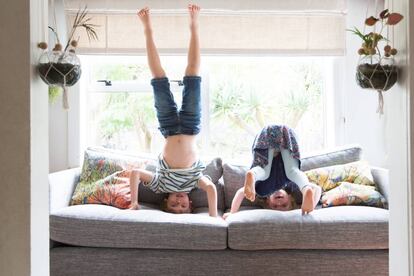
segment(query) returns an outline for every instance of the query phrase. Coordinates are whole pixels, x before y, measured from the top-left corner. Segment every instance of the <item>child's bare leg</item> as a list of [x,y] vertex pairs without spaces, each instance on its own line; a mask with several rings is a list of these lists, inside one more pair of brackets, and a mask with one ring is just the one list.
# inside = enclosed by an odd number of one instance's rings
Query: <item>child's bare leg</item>
[[255,199],[255,177],[253,172],[249,170],[246,174],[245,178],[244,189],[244,194],[247,199],[253,202]]
[[199,34],[198,25],[198,19],[200,8],[198,5],[189,4],[188,9],[190,17],[190,30],[191,34],[188,55],[188,61],[185,73],[185,76],[199,76],[200,58]]
[[148,63],[150,70],[152,74],[153,78],[162,78],[166,76],[165,72],[162,67],[161,64],[157,49],[154,42],[152,33],[152,29],[150,19],[149,8],[145,7],[137,12],[138,15],[144,27],[144,32],[146,40],[146,47]]

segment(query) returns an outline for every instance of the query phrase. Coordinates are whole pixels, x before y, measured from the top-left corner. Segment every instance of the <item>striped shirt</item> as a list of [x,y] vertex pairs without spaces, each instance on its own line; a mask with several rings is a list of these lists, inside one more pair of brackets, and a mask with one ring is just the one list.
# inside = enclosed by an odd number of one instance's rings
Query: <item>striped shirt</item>
[[158,193],[163,193],[184,192],[188,193],[193,189],[197,188],[198,180],[203,176],[202,172],[205,168],[204,164],[199,160],[194,163],[190,168],[178,169],[171,169],[165,161],[160,156],[158,161],[158,166],[154,175],[153,179],[148,183],[143,183],[143,185],[149,187],[153,192]]

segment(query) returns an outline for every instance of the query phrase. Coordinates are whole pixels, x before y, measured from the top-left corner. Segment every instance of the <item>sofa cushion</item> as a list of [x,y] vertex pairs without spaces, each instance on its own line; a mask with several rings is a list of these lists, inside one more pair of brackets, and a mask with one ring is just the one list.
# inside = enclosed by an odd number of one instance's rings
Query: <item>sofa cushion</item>
[[321,167],[331,166],[335,165],[344,164],[357,161],[362,159],[362,149],[360,145],[354,144],[346,145],[313,153],[306,153],[302,155],[301,162],[301,170],[305,171]]
[[[209,162],[205,162],[206,167],[203,171],[203,175],[209,176],[212,182],[216,184],[217,196],[217,206],[218,210],[224,210],[224,188],[223,183],[218,180],[222,177],[223,171],[222,162],[221,158],[215,158]],[[193,189],[189,194],[190,199],[192,203],[193,208],[208,207],[208,203],[207,196],[206,192],[200,189]]]
[[145,166],[145,163],[153,162],[157,159],[146,156],[146,157],[134,155],[131,155],[125,152],[116,151],[103,148],[97,148],[91,147],[85,150],[83,163],[80,178],[80,182],[85,182],[87,183],[96,181],[104,178],[116,172],[124,169],[128,169]]
[[339,186],[329,191],[322,194],[321,201],[323,207],[339,206],[344,205],[354,205],[369,206],[381,208],[387,208],[387,201],[379,192],[375,190],[375,187],[345,182],[341,182]]
[[325,167],[310,170],[305,172],[309,180],[310,181],[320,186],[324,191],[328,191],[338,186],[342,182],[346,182],[375,187],[370,167],[367,161],[360,160],[360,161],[344,164]]
[[[71,205],[98,203],[107,204],[121,208],[128,208],[130,203],[129,182],[129,173],[132,168],[140,168],[144,167],[153,170],[155,166],[156,159],[149,156],[143,156],[131,155],[127,153],[103,148],[95,148],[91,147],[86,150],[84,154],[84,159],[79,181],[72,196]],[[107,197],[117,198],[117,201],[108,201]],[[123,181],[116,181],[120,176],[127,179]],[[158,195],[159,200],[162,200],[162,196]],[[145,202],[146,198],[141,199]]]
[[[101,204],[113,206],[118,208],[125,209],[130,207],[131,200],[131,196],[129,183],[129,179],[131,170],[121,170],[123,171],[118,171],[102,179],[90,183],[80,182],[77,185],[76,189],[77,193],[73,196],[71,201],[71,205],[88,204]],[[82,184],[86,186],[85,188],[81,188]]]
[[[244,184],[245,174],[249,167],[239,165],[235,165],[224,163],[223,167],[224,195],[225,207],[230,208],[234,196],[238,189],[240,189]],[[255,202],[252,202],[244,198],[240,206],[260,206],[257,197]]]
[[[334,149],[313,154],[301,159],[301,170],[337,165],[360,160],[362,152],[361,146],[353,145],[346,146],[340,147]],[[239,188],[243,187],[246,170],[250,169],[246,166],[229,164],[224,162],[223,167],[224,194],[226,208],[230,208],[232,200],[236,192]],[[251,202],[245,199],[244,199],[241,206],[260,206],[259,201]]]
[[154,205],[142,204],[142,210],[124,210],[104,205],[89,204],[70,206],[53,212],[50,217],[50,238],[55,241],[71,245],[93,247],[126,248],[176,249],[199,250],[218,250],[227,248],[227,224],[223,219],[210,217],[206,208],[195,209],[193,214],[172,214],[160,211]]
[[[210,177],[212,181],[216,186],[217,192],[217,204],[219,210],[224,210],[224,191],[223,184],[219,182],[219,180],[223,173],[222,162],[221,158],[217,157],[209,161],[203,161],[206,166],[202,173]],[[166,195],[167,194],[158,194],[153,192],[150,188],[143,185],[139,185],[138,197],[140,202],[154,204],[160,206]],[[208,203],[206,194],[203,190],[199,189],[195,189],[189,193],[190,200],[192,201],[193,208],[207,207]],[[152,164],[147,165],[146,169],[155,172],[156,167]]]
[[290,249],[388,249],[388,224],[389,212],[385,209],[361,206],[341,206],[318,209],[307,215],[301,215],[301,210],[286,211],[284,212],[264,209],[246,210],[233,214],[227,218],[228,225],[228,244],[230,249],[247,250]]
[[[86,150],[80,180],[76,187],[71,201],[71,205],[98,203],[105,204],[121,208],[128,208],[130,203],[129,181],[127,176],[126,182],[113,179],[121,174],[126,176],[131,168],[143,167],[150,171],[155,172],[157,162],[157,158],[151,155],[132,155],[125,152],[118,151],[101,148],[95,148],[91,147]],[[216,158],[210,161],[204,161],[206,167],[202,174],[209,176],[216,185],[217,189],[218,205],[218,209],[224,210],[224,196],[223,185],[218,181],[221,177],[223,172],[222,167],[222,162],[220,158]],[[165,194],[156,194],[147,187],[140,184],[138,194],[140,203],[147,203],[160,205],[165,198]],[[194,208],[204,207],[208,206],[205,192],[199,189],[195,189],[189,195]],[[111,199],[118,199],[115,201]]]

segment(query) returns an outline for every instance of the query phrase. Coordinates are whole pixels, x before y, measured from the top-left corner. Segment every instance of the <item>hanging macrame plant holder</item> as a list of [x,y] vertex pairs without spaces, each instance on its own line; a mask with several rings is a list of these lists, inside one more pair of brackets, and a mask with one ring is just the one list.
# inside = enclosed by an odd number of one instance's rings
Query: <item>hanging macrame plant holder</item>
[[58,51],[45,51],[40,57],[37,67],[41,78],[44,82],[50,86],[57,86],[63,88],[63,108],[67,110],[69,109],[68,98],[68,87],[73,86],[80,79],[81,73],[80,59],[73,53],[68,51],[64,52]]
[[369,55],[360,58],[357,66],[356,73],[356,81],[358,85],[362,88],[367,89],[372,89],[378,91],[378,104],[377,113],[383,114],[384,102],[383,96],[383,92],[389,90],[397,81],[398,76],[397,67],[394,62],[393,57],[381,57],[378,55]]
[[[368,16],[369,12],[370,1],[368,1],[364,26],[362,32],[357,28],[347,30],[350,31],[362,39],[361,48],[357,49],[360,56],[356,70],[356,82],[361,88],[368,89],[372,89],[378,92],[378,106],[377,111],[381,116],[384,112],[384,100],[383,93],[391,88],[397,82],[398,76],[398,69],[395,63],[394,56],[398,53],[397,49],[393,48],[394,44],[394,26],[403,19],[403,15],[393,12],[393,0],[388,1],[388,7],[379,12],[378,9],[378,0],[375,0],[375,7],[371,16]],[[366,32],[366,26],[371,28],[371,32]],[[384,35],[383,31],[387,32]]]

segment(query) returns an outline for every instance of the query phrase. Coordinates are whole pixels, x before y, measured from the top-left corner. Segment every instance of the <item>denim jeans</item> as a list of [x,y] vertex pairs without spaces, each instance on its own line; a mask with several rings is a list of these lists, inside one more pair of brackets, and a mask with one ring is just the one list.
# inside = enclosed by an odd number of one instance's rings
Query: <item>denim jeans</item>
[[170,84],[168,78],[158,78],[150,80],[153,87],[155,106],[158,120],[159,122],[159,129],[164,137],[181,134],[194,135],[198,134],[201,129],[201,92],[200,87],[201,81],[201,77],[197,76],[185,76],[183,79],[184,86],[182,94],[182,104],[179,111],[176,103],[175,103],[173,95],[170,89]]

